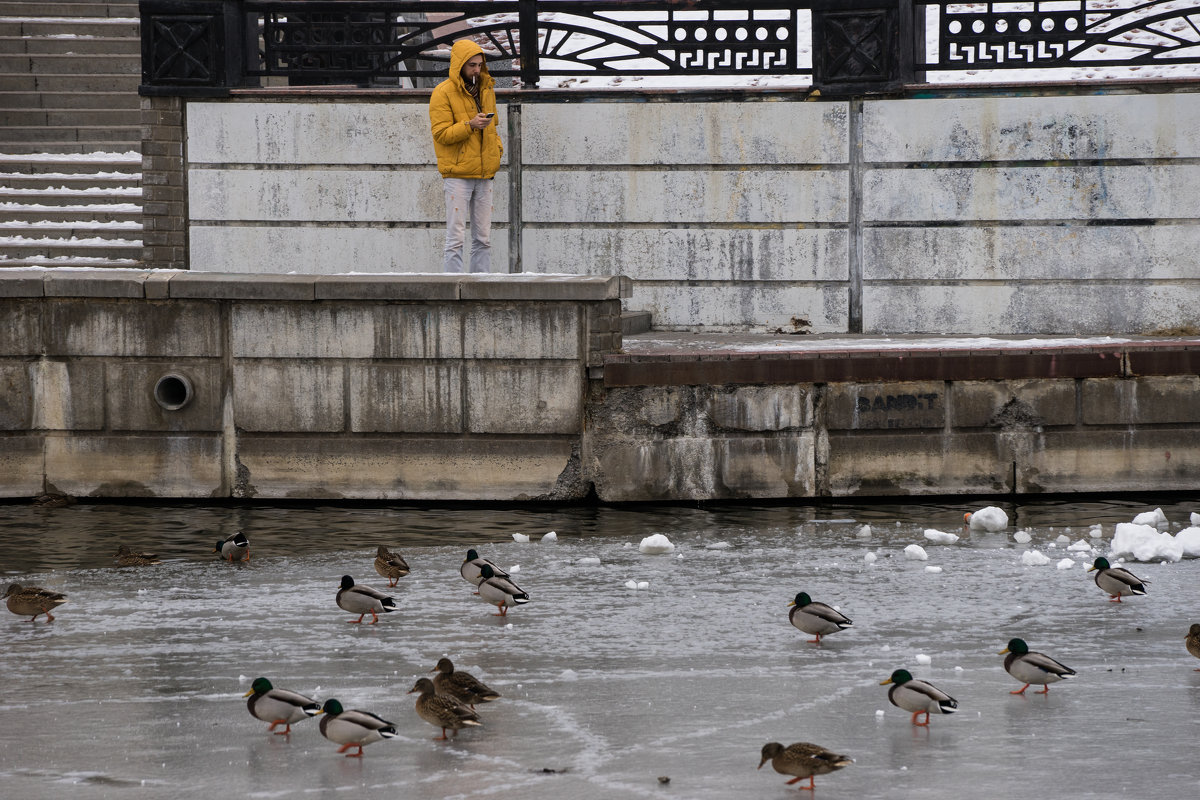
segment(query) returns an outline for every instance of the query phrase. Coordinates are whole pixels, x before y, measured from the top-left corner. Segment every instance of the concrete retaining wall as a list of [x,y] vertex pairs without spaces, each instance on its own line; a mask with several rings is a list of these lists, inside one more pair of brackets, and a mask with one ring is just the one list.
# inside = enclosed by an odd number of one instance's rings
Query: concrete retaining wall
[[[586,495],[578,468],[588,371],[620,343],[620,278],[443,276],[412,278],[223,275],[169,272],[0,270],[0,496],[28,496],[54,491],[78,496],[451,499],[472,500],[568,499]],[[155,388],[165,376],[179,376],[192,386],[191,401],[175,411],[160,405]]]
[[[1141,333],[1195,327],[1200,303],[1198,197],[1200,94],[1177,90],[1140,94],[1111,93],[801,102],[787,93],[726,102],[699,102],[661,93],[629,94],[570,104],[551,92],[522,95],[520,106],[501,103],[498,123],[518,161],[506,162],[495,180],[493,270],[630,276],[636,288],[626,307],[651,311],[658,329],[759,330],[889,333]],[[439,272],[444,217],[439,178],[433,166],[425,98],[408,94],[311,97],[246,93],[230,100],[186,102],[189,268],[225,272]]]

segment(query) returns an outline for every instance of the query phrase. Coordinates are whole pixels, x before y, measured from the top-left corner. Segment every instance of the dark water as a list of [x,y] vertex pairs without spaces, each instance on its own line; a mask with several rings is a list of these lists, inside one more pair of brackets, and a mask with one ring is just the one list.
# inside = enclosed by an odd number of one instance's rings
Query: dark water
[[[1009,531],[989,534],[961,530],[962,513],[985,503],[611,508],[476,508],[79,505],[58,509],[0,505],[0,578],[66,591],[70,599],[49,625],[6,614],[0,621],[0,791],[7,797],[263,797],[389,795],[410,798],[722,798],[798,796],[769,766],[755,772],[765,742],[814,741],[855,757],[855,765],[816,780],[817,795],[853,798],[1078,797],[1194,798],[1200,788],[1193,747],[1200,723],[1200,666],[1182,647],[1187,625],[1200,619],[1200,561],[1126,565],[1151,582],[1148,596],[1110,604],[1083,568],[1104,549],[1116,523],[1161,506],[1177,532],[1200,507],[1200,493],[1191,497],[1066,500],[1010,505]],[[370,745],[363,760],[342,758],[309,720],[287,737],[273,736],[246,712],[242,695],[260,674],[287,688],[378,713],[397,725],[397,739]],[[446,744],[416,715],[407,691],[444,654],[505,695],[479,710],[485,725]],[[378,543],[400,548],[414,569],[392,592],[401,608],[372,626],[349,625],[333,599],[342,573],[384,589],[370,562]],[[511,568],[534,602],[495,618],[456,572],[468,546]],[[957,697],[961,710],[920,730],[888,702],[880,681],[902,666]],[[1045,695],[1015,696],[998,652],[1015,635],[1080,672]],[[787,623],[787,603],[798,590],[840,607],[856,624],[816,646]],[[212,544],[238,529],[251,537],[251,561],[232,565],[214,560]],[[164,565],[115,569],[110,558],[120,543],[161,554]],[[637,544],[653,532],[666,534],[677,547],[668,555],[642,555]],[[964,535],[956,545],[935,545],[921,536],[926,527]],[[1030,548],[1052,557],[1048,566],[1024,567],[1019,557]],[[914,542],[926,548],[928,562],[907,560],[903,549]],[[1066,541],[1094,543],[1095,552],[1067,553]],[[1030,544],[1013,542],[1018,528],[1031,532]],[[1054,565],[1068,555],[1078,563],[1066,570]],[[537,541],[554,529],[557,543]]]

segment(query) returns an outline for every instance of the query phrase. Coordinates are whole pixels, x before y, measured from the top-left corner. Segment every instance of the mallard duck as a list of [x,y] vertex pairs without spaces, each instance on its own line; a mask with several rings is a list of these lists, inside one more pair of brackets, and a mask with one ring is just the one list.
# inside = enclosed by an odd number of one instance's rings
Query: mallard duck
[[398,553],[393,553],[385,546],[379,545],[377,551],[377,555],[374,561],[374,567],[379,575],[389,580],[389,587],[396,586],[399,578],[407,576],[410,572],[409,566],[403,557]]
[[[889,701],[894,705],[912,713],[912,724],[920,726],[928,726],[930,713],[949,714],[956,712],[958,704],[956,700],[927,682],[915,679],[907,670],[899,669],[879,685],[894,684],[888,693]],[[917,716],[924,713],[925,717],[924,722],[917,722]]]
[[359,710],[345,710],[337,699],[328,699],[324,704],[319,713],[324,714],[319,724],[321,735],[333,742],[342,745],[337,752],[342,753],[351,748],[358,748],[356,753],[347,753],[347,757],[362,757],[362,747],[386,739],[394,738],[397,734],[395,725],[372,713]]
[[1145,582],[1126,569],[1119,567],[1112,567],[1106,558],[1098,557],[1087,571],[1097,571],[1094,579],[1097,586],[1110,595],[1110,601],[1121,602],[1121,596],[1140,595],[1146,595],[1146,589]]
[[232,562],[236,560],[248,561],[250,557],[248,539],[244,533],[240,531],[225,539],[217,541],[214,551],[220,554],[221,558]]
[[122,544],[118,548],[114,557],[119,567],[140,566],[145,566],[158,564],[162,563],[156,554],[151,553],[133,552],[127,546]]
[[37,616],[43,614],[47,616],[47,623],[53,622],[55,618],[50,610],[67,602],[67,595],[38,587],[23,587],[18,584],[12,584],[7,587],[4,597],[9,610],[16,615],[31,615],[30,622],[35,621]]
[[477,587],[483,580],[481,570],[484,565],[491,567],[494,575],[506,579],[510,577],[508,573],[493,562],[480,557],[475,549],[469,549],[460,568],[460,574],[466,581]]
[[786,781],[788,785],[794,784],[809,777],[809,786],[800,788],[814,789],[814,776],[830,773],[853,763],[853,759],[847,756],[834,753],[818,745],[805,742],[792,743],[785,748],[781,743],[772,742],[762,746],[761,759],[758,769],[770,761],[774,770],[779,774],[795,776],[792,780]]
[[490,565],[484,563],[481,567],[481,575],[482,579],[478,587],[480,597],[489,603],[497,606],[501,610],[494,616],[506,616],[508,607],[520,605],[530,602],[529,595],[507,577],[498,577]]
[[476,713],[452,697],[437,694],[434,682],[427,678],[419,678],[408,694],[419,693],[415,706],[417,713],[423,720],[436,727],[441,727],[442,735],[434,740],[447,740],[446,731],[451,729],[456,737],[458,730],[464,727],[482,726]]
[[1049,684],[1075,676],[1076,672],[1045,654],[1030,651],[1025,641],[1018,638],[1010,640],[1005,650],[999,651],[1001,655],[1008,654],[1003,663],[1005,670],[1015,678],[1025,684],[1021,689],[1011,691],[1010,694],[1023,694],[1030,684],[1044,685],[1044,689],[1036,693],[1048,694]]
[[[251,715],[270,724],[268,730],[280,735],[290,735],[290,725],[321,713],[321,706],[311,698],[288,690],[274,688],[269,680],[264,677],[259,677],[252,682],[251,689],[242,696],[248,697],[247,708]],[[285,725],[284,731],[274,731],[279,724]]]
[[456,669],[450,659],[442,657],[432,671],[439,673],[432,679],[437,694],[448,696],[473,708],[476,702],[490,702],[502,696],[468,673]]
[[[1196,658],[1200,658],[1200,623],[1193,623],[1190,627],[1188,633],[1185,638],[1185,645],[1188,652]],[[1193,671],[1200,671],[1199,667]]]
[[364,586],[357,586],[351,576],[345,574],[341,580],[341,587],[336,595],[336,601],[338,606],[347,611],[360,614],[358,619],[347,621],[352,624],[361,623],[366,613],[371,613],[373,618],[370,624],[375,624],[378,619],[378,613],[382,613],[394,611],[398,608],[394,599],[375,589]]
[[815,636],[809,643],[820,643],[821,635],[830,635],[853,625],[850,619],[826,604],[813,601],[807,593],[799,592],[789,605],[792,609],[789,613],[789,620],[793,626],[804,632]]

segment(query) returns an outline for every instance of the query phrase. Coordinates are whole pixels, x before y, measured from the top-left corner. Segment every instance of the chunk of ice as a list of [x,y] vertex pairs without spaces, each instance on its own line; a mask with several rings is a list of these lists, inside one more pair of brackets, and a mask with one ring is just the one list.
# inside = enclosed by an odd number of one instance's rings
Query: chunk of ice
[[926,654],[918,654],[914,657],[917,663],[923,665],[928,665],[932,663],[932,657]]
[[926,573],[937,574],[941,573],[943,569],[941,566],[927,566],[923,569]]
[[877,557],[876,553],[868,551],[864,556],[865,563],[869,564],[873,564],[877,561]]
[[872,530],[870,524],[864,524],[857,530],[856,534],[857,538],[870,538],[872,535]]
[[520,533],[513,533],[512,536],[513,540],[518,543],[526,543],[530,541],[530,537],[526,534]]
[[540,541],[544,543],[552,543],[557,541],[558,537],[555,531],[550,531],[542,536]]
[[675,546],[664,534],[654,534],[642,539],[639,546],[639,552],[646,554],[657,554],[674,552]]
[[1024,544],[1031,541],[1032,537],[1027,531],[1022,530],[1014,533],[1014,540],[1019,543]]
[[951,544],[957,542],[960,538],[957,534],[944,532],[934,529],[925,529],[923,534],[925,539],[935,543],[944,544]]
[[1056,565],[1057,570],[1068,570],[1075,566],[1076,562],[1070,558],[1062,558]]
[[909,544],[904,550],[905,558],[912,560],[926,561],[929,558],[925,550],[920,545],[914,544]]
[[1027,550],[1022,554],[1021,559],[1022,564],[1029,566],[1042,566],[1048,564],[1051,559],[1040,552],[1036,550]]

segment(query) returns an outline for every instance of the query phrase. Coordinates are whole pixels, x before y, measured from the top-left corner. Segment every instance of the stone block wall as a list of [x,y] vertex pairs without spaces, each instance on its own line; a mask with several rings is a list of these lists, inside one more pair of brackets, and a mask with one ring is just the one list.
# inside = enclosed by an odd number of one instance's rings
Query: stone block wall
[[[596,392],[588,408],[591,472],[599,497],[612,501],[708,500],[801,497],[861,497],[1112,492],[1192,491],[1200,471],[1200,385],[1193,340],[1183,348],[1164,348],[1155,360],[1136,349],[1097,345],[1052,352],[1058,375],[1019,346],[982,353],[848,352],[787,356],[659,358],[610,355],[602,392]],[[894,376],[903,369],[911,380]]]
[[[29,496],[54,491],[78,496],[519,500],[576,498],[587,494],[578,470],[589,365],[604,357],[592,345],[620,348],[619,297],[629,286],[621,278],[441,276],[389,278],[302,275],[248,276],[180,272],[20,270],[0,274],[0,496]],[[175,409],[171,388],[186,387],[187,403]]]

